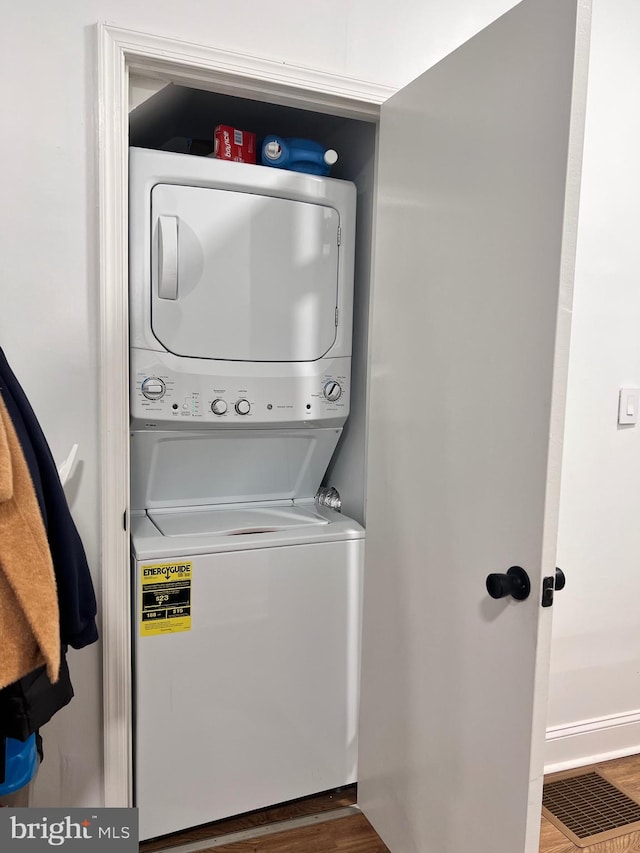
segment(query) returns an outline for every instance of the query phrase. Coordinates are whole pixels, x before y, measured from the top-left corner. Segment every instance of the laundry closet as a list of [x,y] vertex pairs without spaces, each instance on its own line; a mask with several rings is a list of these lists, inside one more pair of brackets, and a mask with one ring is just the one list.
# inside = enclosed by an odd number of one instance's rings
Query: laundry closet
[[[534,853],[539,829],[548,659],[553,598],[561,452],[584,112],[588,4],[578,0],[526,0],[381,105],[378,122],[361,119],[349,100],[330,114],[310,92],[308,109],[243,97],[249,87],[215,92],[171,83],[135,108],[130,117],[130,188],[130,223],[131,504],[135,743],[134,782],[143,838],[358,780],[358,803],[390,849],[458,853],[472,843],[481,853]],[[272,202],[295,202],[328,209],[298,230],[308,237],[319,223],[333,236],[311,250],[338,271],[333,331],[300,337],[278,334],[275,356],[303,354],[284,378],[264,337],[229,333],[212,317],[209,344],[226,352],[194,351],[209,324],[201,309],[194,314],[199,333],[190,337],[176,303],[176,221],[184,215],[174,187],[203,191],[266,197],[268,231],[279,241],[278,222],[297,218],[273,213]],[[223,186],[196,172],[207,157],[182,152],[209,140],[217,123],[256,132],[317,139],[340,155],[330,178],[355,186],[356,206],[352,304],[340,286],[340,266],[350,249],[340,233],[350,207],[324,189],[315,196],[305,176],[277,178],[276,170],[240,165],[261,190],[249,190],[244,176]],[[316,486],[334,487],[342,498],[342,513],[314,501]],[[249,301],[232,291],[228,310],[259,324]],[[231,365],[219,381],[204,383],[208,358]],[[161,604],[173,610],[175,632],[154,629]],[[256,313],[287,325],[287,298],[274,313],[268,301]],[[175,358],[199,363],[185,384]],[[301,380],[299,396],[275,390],[292,377]],[[145,275],[164,295],[138,297]],[[201,581],[215,563],[223,566],[218,585]],[[329,314],[326,302],[310,300],[304,309]],[[271,774],[257,782],[247,776],[268,764]],[[286,262],[291,244],[280,241],[277,262]],[[188,78],[189,56],[174,80]],[[529,583],[514,589],[513,569]],[[264,350],[244,361],[251,342]],[[190,222],[181,235],[197,243]],[[206,252],[190,270],[208,267]]]
[[[129,169],[130,265],[131,519],[133,571],[136,748],[135,783],[142,838],[160,835],[353,783],[357,778],[357,731],[364,544],[364,478],[366,357],[373,157],[357,160],[375,147],[376,125],[171,85],[131,112]],[[214,126],[222,124],[265,136],[308,136],[339,153],[330,178],[212,158]],[[180,797],[166,787],[166,761],[180,781]],[[367,248],[356,253],[356,233]]]

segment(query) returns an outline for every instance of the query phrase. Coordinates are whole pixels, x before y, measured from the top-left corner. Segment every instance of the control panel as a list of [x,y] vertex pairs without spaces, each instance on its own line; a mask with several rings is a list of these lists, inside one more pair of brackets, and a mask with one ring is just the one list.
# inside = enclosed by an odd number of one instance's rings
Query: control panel
[[341,426],[349,414],[349,375],[350,359],[335,359],[314,375],[299,376],[227,377],[180,373],[155,362],[142,370],[132,362],[131,409],[133,425],[137,428],[170,428],[248,427],[310,425]]

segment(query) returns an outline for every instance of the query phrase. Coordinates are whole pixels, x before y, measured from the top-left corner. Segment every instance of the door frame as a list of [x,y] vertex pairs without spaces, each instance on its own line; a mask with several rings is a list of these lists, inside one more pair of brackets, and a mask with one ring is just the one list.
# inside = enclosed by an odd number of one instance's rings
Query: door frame
[[105,807],[126,807],[133,804],[132,770],[133,758],[132,713],[130,557],[128,524],[129,506],[128,289],[128,125],[130,72],[182,85],[377,123],[381,104],[397,90],[390,87],[238,53],[99,23],[97,27],[98,85],[98,162],[100,362],[99,378],[100,424],[100,537],[103,667],[103,766]]

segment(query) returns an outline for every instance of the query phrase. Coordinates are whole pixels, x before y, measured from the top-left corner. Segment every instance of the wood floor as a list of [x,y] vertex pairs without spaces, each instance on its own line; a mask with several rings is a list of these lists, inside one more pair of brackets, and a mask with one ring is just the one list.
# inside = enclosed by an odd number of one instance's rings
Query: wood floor
[[355,815],[295,830],[275,834],[256,839],[238,842],[211,849],[211,853],[389,853],[388,849],[379,838],[363,815]]
[[[390,853],[362,814],[342,818],[215,847],[202,846],[201,851],[215,853]],[[185,833],[140,844],[140,853],[154,853],[184,844],[220,836],[225,834],[353,804],[356,799],[355,786],[343,791],[328,794],[226,821],[222,821]],[[640,831],[602,843],[583,848],[576,847],[554,826],[543,817],[541,827],[540,853],[640,853]],[[625,791],[640,801],[640,755],[594,765],[592,769],[602,770],[609,780],[622,786]]]
[[[355,804],[357,799],[356,785],[352,785],[339,790],[301,799],[296,801],[209,824],[183,832],[140,843],[140,853],[158,853],[178,846],[242,831],[249,830],[284,821],[330,811]],[[282,841],[279,836],[295,833],[279,833],[260,840],[260,850],[274,849],[288,851],[295,849],[287,845],[286,840]],[[326,831],[330,835],[330,822],[307,828],[310,832],[304,836],[321,835]],[[246,850],[259,849],[241,842],[230,846],[214,848],[225,851],[230,848],[237,853]],[[271,843],[272,837],[284,846],[275,848],[264,846]],[[360,853],[365,853],[366,847],[353,847]],[[311,846],[310,851],[323,850],[324,848]],[[373,847],[372,851],[386,850],[384,847]],[[343,820],[334,821],[344,826]],[[301,852],[306,847],[298,847]],[[362,830],[358,828],[357,833],[361,834]],[[330,850],[342,848],[329,847]],[[203,847],[203,852],[209,848]]]

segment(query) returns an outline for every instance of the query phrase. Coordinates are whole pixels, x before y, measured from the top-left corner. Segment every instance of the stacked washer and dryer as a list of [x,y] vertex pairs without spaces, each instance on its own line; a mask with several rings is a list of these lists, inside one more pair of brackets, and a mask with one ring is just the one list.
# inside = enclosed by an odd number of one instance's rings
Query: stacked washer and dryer
[[131,472],[135,750],[134,777],[142,840],[355,782],[364,530],[356,522],[314,500],[349,414],[356,189],[348,182],[256,166],[133,148],[130,159]]

